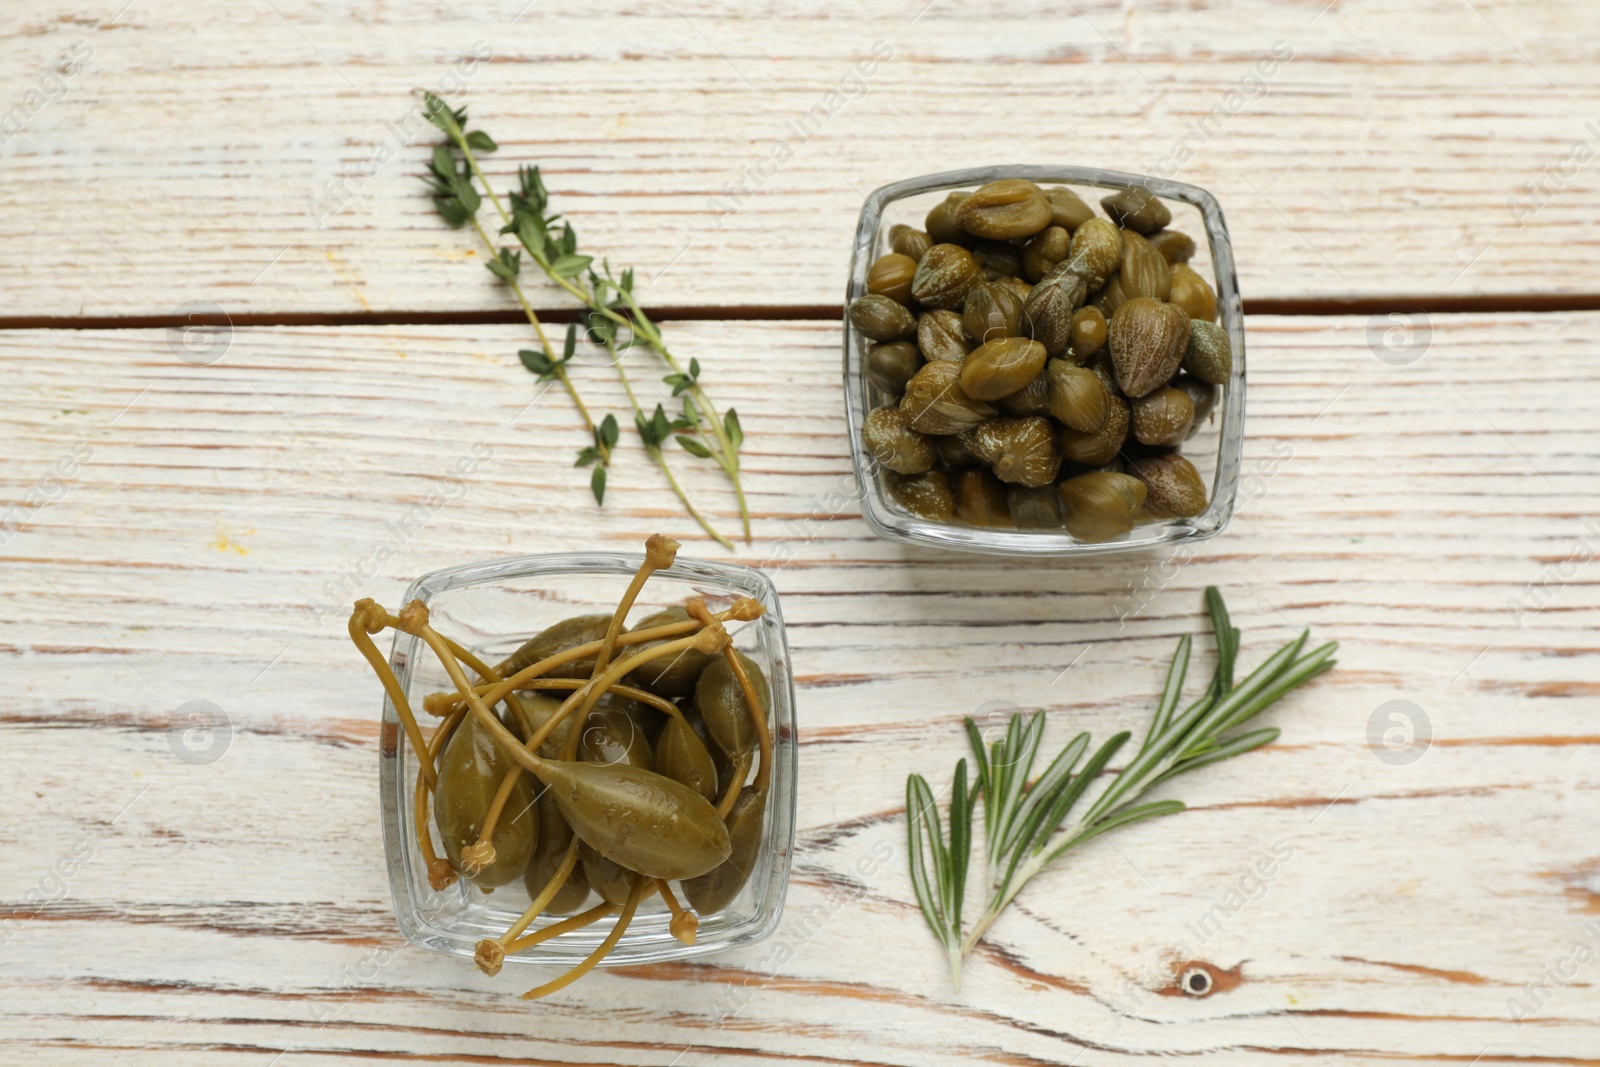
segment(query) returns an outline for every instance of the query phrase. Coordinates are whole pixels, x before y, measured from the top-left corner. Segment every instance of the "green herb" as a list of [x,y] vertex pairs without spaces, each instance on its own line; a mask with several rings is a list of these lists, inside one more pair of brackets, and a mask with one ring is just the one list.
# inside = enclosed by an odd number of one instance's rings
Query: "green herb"
[[[700,364],[693,359],[686,374],[665,346],[660,333],[634,299],[632,269],[615,276],[607,262],[597,273],[591,256],[579,254],[574,227],[548,211],[548,195],[536,167],[520,168],[518,188],[510,193],[510,213],[479,167],[475,153],[496,151],[497,145],[483,130],[468,130],[465,109],[451,109],[435,94],[426,93],[424,114],[449,137],[450,144],[434,147],[428,181],[438,213],[452,226],[472,225],[490,256],[485,267],[508,285],[538,335],[542,350],[523,350],[518,354],[524,366],[542,380],[559,380],[574,401],[593,440],[578,452],[577,466],[594,466],[590,484],[597,503],[603,502],[610,459],[618,439],[616,418],[608,414],[597,426],[566,369],[575,353],[576,327],[569,327],[562,355],[557,357],[519,283],[525,253],[544,275],[585,304],[584,329],[590,341],[607,349],[634,411],[636,426],[646,449],[691,517],[713,538],[731,550],[732,544],[694,507],[669,467],[660,445],[671,435],[692,455],[714,459],[730,476],[737,496],[746,542],[750,540],[749,518],[739,474],[739,447],[743,440],[736,413],[730,408],[720,420],[702,420],[690,397],[712,411],[699,382]],[[673,372],[666,379],[675,396],[687,392],[683,416],[669,420],[658,404],[659,421],[645,416],[620,358],[638,339],[662,358]],[[503,221],[499,233],[513,235],[522,249],[500,248],[476,218],[485,195]]]
[[[913,890],[930,927],[947,952],[953,982],[959,990],[961,963],[1025,885],[1064,853],[1118,827],[1182,811],[1186,805],[1175,799],[1140,801],[1149,790],[1175,777],[1260,747],[1279,737],[1276,727],[1234,732],[1290,691],[1334,665],[1335,642],[1301,655],[1309,634],[1303,632],[1235,686],[1234,673],[1240,637],[1216,588],[1207,588],[1205,597],[1215,633],[1218,661],[1205,694],[1178,712],[1193,640],[1183,636],[1171,661],[1160,701],[1139,752],[1079,814],[1073,810],[1132,734],[1122,731],[1103,744],[1079,767],[1091,744],[1088,732],[1077,735],[1030,786],[1028,781],[1044,735],[1045,713],[1013,715],[1003,738],[987,746],[972,718],[965,724],[976,762],[976,778],[969,790],[966,759],[957,763],[951,795],[948,837],[941,828],[937,803],[924,777],[914,774],[907,781],[908,832]],[[971,855],[972,817],[978,794],[983,797],[986,861],[983,873],[984,911],[963,938],[962,907]]]

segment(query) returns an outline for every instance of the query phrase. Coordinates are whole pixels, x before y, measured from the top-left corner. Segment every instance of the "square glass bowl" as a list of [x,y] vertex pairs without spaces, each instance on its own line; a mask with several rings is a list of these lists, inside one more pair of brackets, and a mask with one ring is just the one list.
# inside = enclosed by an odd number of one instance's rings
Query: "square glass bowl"
[[1244,421],[1245,335],[1230,240],[1220,205],[1207,191],[1191,185],[1150,177],[1086,167],[1035,165],[1012,165],[952,171],[910,179],[876,189],[864,202],[856,234],[845,306],[866,293],[867,274],[874,260],[889,251],[888,230],[899,222],[922,230],[926,213],[953,191],[969,191],[1000,178],[1026,178],[1042,186],[1067,186],[1103,215],[1097,203],[1104,195],[1136,185],[1160,197],[1173,214],[1169,226],[1194,238],[1198,250],[1189,264],[1216,290],[1222,327],[1228,332],[1233,354],[1232,375],[1212,413],[1181,449],[1208,485],[1208,506],[1198,517],[1147,522],[1108,543],[1085,543],[1060,530],[1004,529],[922,519],[900,506],[888,492],[883,470],[862,441],[861,432],[866,413],[889,400],[866,377],[866,354],[872,342],[858,333],[845,315],[843,364],[848,424],[854,467],[862,488],[863,513],[870,526],[885,537],[914,543],[977,553],[1047,557],[1109,555],[1186,541],[1202,541],[1219,533],[1231,517],[1240,470]]
[[[651,575],[629,615],[633,620],[700,595],[715,612],[740,595],[757,599],[766,610],[756,621],[728,624],[733,646],[759,664],[770,684],[773,763],[762,850],[755,869],[737,898],[718,914],[701,916],[695,946],[683,945],[669,934],[669,915],[658,895],[645,899],[624,936],[601,965],[637,964],[694,957],[758,942],[773,932],[780,918],[793,853],[796,759],[793,686],[783,623],[775,588],[767,575],[745,566],[680,559],[672,568]],[[642,554],[564,553],[511,558],[436,571],[413,582],[402,603],[419,598],[429,609],[433,627],[491,663],[498,662],[539,631],[569,616],[612,612],[642,560]],[[530,903],[520,878],[487,894],[461,879],[441,893],[431,890],[412,829],[417,766],[392,702],[384,700],[379,770],[383,828],[389,880],[399,927],[409,942],[471,959],[478,940],[502,934]],[[417,638],[397,631],[389,662],[424,730],[438,722],[421,709],[428,693],[455,690],[432,651]],[[610,931],[610,919],[560,936],[505,959],[507,966],[543,963],[572,965],[593,951]],[[542,916],[529,930],[537,930],[562,917]]]

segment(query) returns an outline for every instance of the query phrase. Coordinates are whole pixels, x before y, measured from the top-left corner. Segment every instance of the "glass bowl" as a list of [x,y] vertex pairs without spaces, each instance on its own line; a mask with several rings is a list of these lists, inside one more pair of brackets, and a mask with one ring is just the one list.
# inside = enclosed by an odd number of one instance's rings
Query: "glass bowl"
[[[793,686],[783,623],[775,587],[764,573],[741,565],[679,559],[674,566],[650,576],[629,616],[633,620],[700,595],[716,612],[737,596],[753,597],[766,608],[759,620],[727,624],[735,647],[760,665],[770,684],[773,762],[762,852],[750,879],[733,902],[717,914],[700,916],[697,943],[688,947],[671,936],[668,915],[658,895],[644,900],[626,933],[601,965],[637,964],[695,957],[758,942],[774,931],[781,914],[793,851],[796,760]],[[428,606],[433,626],[492,664],[550,625],[573,615],[612,612],[642,560],[642,554],[562,553],[511,558],[434,571],[412,583],[402,604],[417,598]],[[501,935],[530,903],[520,878],[488,895],[461,879],[441,893],[432,890],[412,831],[417,764],[391,701],[384,699],[379,772],[385,852],[396,916],[403,935],[417,945],[470,958],[479,939]],[[422,709],[426,694],[454,689],[434,654],[415,637],[397,631],[389,662],[425,732],[437,722]],[[593,951],[610,931],[610,920],[559,936],[506,959],[505,964],[575,963]],[[542,916],[529,930],[537,930],[562,917]]]
[[1000,529],[924,519],[902,508],[888,492],[882,469],[860,438],[866,412],[891,399],[871,384],[866,373],[866,352],[872,342],[859,334],[845,316],[843,361],[847,414],[854,467],[862,489],[863,513],[869,525],[880,534],[901,541],[977,553],[1047,557],[1109,555],[1180,542],[1204,541],[1222,531],[1231,516],[1240,472],[1244,418],[1245,334],[1231,245],[1220,205],[1208,192],[1195,186],[1157,178],[1086,167],[1035,165],[1014,165],[957,170],[915,178],[880,187],[865,199],[856,234],[845,306],[866,292],[867,271],[877,258],[888,251],[888,229],[898,222],[922,229],[927,211],[953,191],[968,191],[997,178],[1026,178],[1044,186],[1065,185],[1094,207],[1105,193],[1137,185],[1160,197],[1173,213],[1171,227],[1193,236],[1198,249],[1190,264],[1216,291],[1222,327],[1228,332],[1233,354],[1232,374],[1214,411],[1180,450],[1209,485],[1207,509],[1196,517],[1143,523],[1114,540],[1098,543],[1083,543],[1062,530]]

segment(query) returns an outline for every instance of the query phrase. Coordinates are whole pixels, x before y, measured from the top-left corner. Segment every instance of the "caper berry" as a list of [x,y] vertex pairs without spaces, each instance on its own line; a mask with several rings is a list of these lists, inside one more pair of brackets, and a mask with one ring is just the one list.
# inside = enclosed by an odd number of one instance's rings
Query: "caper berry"
[[946,199],[931,209],[925,219],[925,229],[934,244],[945,243],[963,244],[970,243],[973,239],[957,222],[956,215],[960,205],[970,194],[966,192],[951,192]]
[[654,753],[655,766],[658,772],[692,788],[707,800],[715,802],[718,792],[718,774],[713,758],[704,743],[685,720],[673,717],[665,725],[655,744]]
[[603,856],[586,842],[579,842],[579,859],[587,881],[607,904],[622,905],[628,898],[631,887],[631,872],[614,861]]
[[1107,472],[1094,472],[1069,479],[1061,484],[1063,522],[1068,532],[1080,540],[1092,543],[1106,541],[1130,531],[1146,499],[1147,491],[1144,483],[1129,475]]
[[522,874],[537,843],[538,825],[531,812],[536,795],[532,777],[521,774],[512,788],[510,800],[503,808],[492,833],[492,860],[476,863],[463,858],[463,851],[477,843],[503,778],[519,765],[475,715],[468,714],[446,743],[434,797],[434,813],[441,844],[452,865],[478,887],[489,889],[509,883]]
[[[536,662],[577,646],[602,639],[611,621],[610,614],[594,614],[573,617],[557,622],[523,643],[517,650],[498,665],[497,670],[503,677],[516,673]],[[590,678],[596,660],[591,656],[551,669],[546,676],[560,678]]]
[[1058,529],[1062,527],[1061,502],[1059,491],[1054,484],[1035,488],[1013,486],[1007,490],[1007,504],[1013,525],[1021,529]]
[[1156,233],[1171,222],[1171,212],[1161,200],[1146,189],[1131,186],[1101,200],[1101,204],[1111,220],[1121,227],[1142,234]]
[[1185,371],[1213,385],[1227,384],[1232,370],[1231,347],[1227,332],[1215,324],[1207,321],[1193,320],[1189,323],[1189,335],[1181,365]]
[[906,384],[923,362],[914,343],[902,340],[875,344],[868,351],[866,362],[868,376],[873,385],[891,396],[898,396],[903,392]]
[[886,485],[891,496],[898,504],[912,514],[931,521],[948,521],[954,514],[954,498],[945,471],[935,469],[921,474],[907,476],[888,472],[885,477]]
[[1022,264],[1024,276],[1031,282],[1037,283],[1052,267],[1066,259],[1070,245],[1071,236],[1068,230],[1058,225],[1051,225],[1029,240],[1022,250]]
[[982,278],[978,262],[967,249],[953,243],[940,243],[931,247],[918,264],[912,284],[912,293],[917,301],[928,307],[955,309],[962,307],[968,290]]
[[871,411],[864,420],[862,431],[863,441],[876,460],[886,469],[903,474],[915,474],[930,470],[935,460],[936,454],[930,438],[911,429],[909,416],[898,406],[884,406]]
[[888,296],[880,294],[866,294],[851,302],[848,313],[849,321],[861,334],[874,341],[890,341],[910,334],[915,329],[915,319],[906,307]]
[[895,253],[907,256],[917,262],[934,242],[926,232],[904,224],[895,224],[890,227],[888,234],[890,248]]
[[1043,369],[1047,356],[1044,346],[1035,341],[1021,337],[1000,337],[985,343],[968,355],[962,366],[959,379],[961,388],[968,396],[980,401],[998,400],[1024,387]]
[[876,260],[869,269],[866,284],[869,293],[886,296],[903,305],[911,304],[911,284],[914,277],[918,261],[909,256],[897,253],[889,253]]
[[1166,301],[1172,289],[1172,269],[1162,255],[1138,232],[1128,231],[1123,234],[1124,250],[1118,278],[1123,297],[1146,296]]
[[1084,433],[1094,433],[1104,427],[1110,415],[1113,398],[1097,376],[1086,368],[1074,366],[1063,360],[1052,360],[1046,365],[1045,375],[1049,384],[1048,401],[1050,413],[1058,420],[1072,430]]
[[966,394],[959,383],[964,368],[956,363],[940,361],[925,364],[909,381],[900,403],[901,410],[908,415],[910,429],[923,434],[951,434],[971,427],[996,414],[991,406]]
[[1007,240],[1032,236],[1051,224],[1052,212],[1050,203],[1037,185],[1025,179],[1001,179],[984,184],[958,205],[955,212],[955,220],[966,231],[978,237],[996,240]]
[[967,523],[978,526],[1009,527],[1011,523],[1005,488],[990,470],[982,467],[959,472],[953,478],[953,489],[956,514]]
[[1002,413],[1015,417],[1022,417],[1049,414],[1050,383],[1046,372],[1042,371],[1021,388],[997,401],[996,406]]
[[1085,222],[1094,217],[1093,208],[1084,201],[1072,190],[1057,186],[1045,190],[1045,195],[1051,206],[1052,212],[1051,225],[1074,231]]
[[1062,426],[1059,443],[1063,457],[1073,462],[1090,466],[1097,466],[1114,460],[1126,440],[1130,424],[1129,404],[1119,396],[1109,396],[1106,421],[1098,430],[1086,432]]
[[1171,290],[1168,299],[1187,313],[1191,319],[1209,322],[1215,321],[1218,309],[1216,295],[1204,278],[1186,264],[1179,263],[1171,268]]
[[616,708],[596,707],[587,716],[579,741],[579,757],[589,762],[608,764],[621,763],[650,770],[654,770],[654,758],[648,738],[626,713]]
[[[629,676],[633,685],[669,699],[686,696],[691,692],[700,672],[710,660],[711,656],[694,648],[688,648],[675,657],[663,657],[636,667]],[[642,630],[670,623],[686,621],[690,617],[682,606],[674,606],[643,618],[631,629]],[[662,639],[634,646],[634,653],[645,651],[666,640]]]
[[973,449],[985,462],[989,463],[996,477],[1003,482],[1019,484],[1031,488],[1050,484],[1055,478],[1061,463],[1056,431],[1048,418],[1036,416],[1021,418],[998,418],[987,421],[973,431]]
[[732,848],[729,857],[724,863],[706,874],[682,882],[682,888],[688,904],[701,914],[714,914],[732,902],[756,868],[762,839],[767,791],[748,786],[742,789],[726,819]]
[[[539,829],[537,845],[524,873],[524,883],[530,898],[538,897],[561,865],[572,838],[572,830],[560,813],[552,797],[541,795],[535,805]],[[568,914],[578,910],[587,900],[590,891],[585,873],[580,865],[574,868],[546,908],[552,914]]]
[[1102,350],[1107,340],[1108,322],[1103,312],[1096,307],[1086,306],[1075,311],[1071,323],[1071,339],[1067,357],[1072,362],[1083,365]]
[[1145,512],[1153,518],[1187,518],[1200,514],[1206,508],[1206,488],[1198,471],[1189,460],[1176,453],[1166,453],[1130,461],[1127,472],[1142,482],[1148,491],[1143,505]]
[[1131,426],[1134,437],[1144,445],[1159,446],[1177,445],[1186,438],[1194,418],[1194,406],[1186,392],[1170,386],[1165,386],[1131,402]]
[[1008,288],[989,282],[978,282],[969,290],[963,306],[962,321],[967,334],[977,345],[999,338],[1017,337],[1022,334],[1023,302]]
[[1187,263],[1196,252],[1196,245],[1193,239],[1179,231],[1163,229],[1149,235],[1148,239],[1152,246],[1171,264]]
[[940,308],[924,312],[918,319],[916,334],[918,347],[924,359],[930,362],[945,361],[959,364],[965,359],[972,347],[966,336],[962,315],[954,310]]
[[726,657],[717,657],[701,675],[695,691],[695,704],[712,739],[734,761],[753,750],[757,735],[753,714],[758,714],[765,723],[770,709],[770,696],[765,674],[751,658],[740,652],[735,653],[751,682],[761,706],[758,711],[753,712],[741,684]]

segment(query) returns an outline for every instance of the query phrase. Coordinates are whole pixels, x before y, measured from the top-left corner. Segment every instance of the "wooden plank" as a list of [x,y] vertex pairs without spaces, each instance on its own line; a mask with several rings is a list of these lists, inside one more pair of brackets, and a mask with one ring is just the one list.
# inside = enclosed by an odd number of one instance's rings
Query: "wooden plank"
[[[351,571],[478,441],[495,449],[478,474],[357,591],[391,604],[416,573],[473,559],[590,545],[628,549],[658,528],[715,557],[626,439],[605,509],[595,509],[569,459],[579,433],[566,403],[543,396],[509,353],[522,339],[513,328],[243,329],[213,366],[180,363],[162,331],[0,332],[0,358],[11,371],[1,494],[9,507],[34,488],[54,497],[3,544],[0,826],[0,1038],[7,1062],[336,1063],[356,1058],[584,1063],[1136,1064],[1162,1055],[1233,1067],[1300,1061],[1596,1064],[1598,993],[1575,944],[1595,945],[1600,883],[1594,846],[1600,589],[1593,570],[1596,394],[1571,387],[1600,315],[1438,316],[1424,358],[1404,368],[1379,362],[1361,341],[1365,319],[1252,319],[1246,496],[1232,529],[1193,554],[1077,564],[1006,562],[897,547],[868,533],[852,500],[837,381],[837,329],[808,321],[670,324],[745,422],[757,544],[734,555],[773,571],[789,622],[801,719],[799,843],[785,923],[769,942],[701,963],[609,970],[536,1007],[514,998],[526,976],[481,977],[466,963],[402,944],[390,913],[375,804],[378,691],[340,632],[314,609],[327,579]],[[909,770],[945,775],[963,748],[959,719],[1001,701],[1052,713],[1051,739],[1143,725],[1175,637],[1204,630],[1199,592],[1213,582],[1227,591],[1251,664],[1300,627],[1343,642],[1340,668],[1270,714],[1281,742],[1183,783],[1192,811],[1089,847],[1032,886],[994,930],[956,995],[912,901],[904,857],[903,782]],[[1369,721],[1391,700],[1410,701],[1432,720],[1432,746],[1408,766],[1381,761],[1367,743]],[[173,757],[174,709],[193,698],[215,701],[231,725],[223,757],[205,766]],[[1173,963],[1192,957],[1225,977],[1204,1000],[1174,994]],[[680,462],[683,478],[730,526],[730,505],[714,471]],[[579,373],[597,407],[620,403],[607,371]],[[1549,984],[1524,1026],[1512,1019],[1528,983]]]
[[[1600,136],[1597,10],[1583,0],[1536,3],[1278,2],[1013,4],[1004,16],[976,4],[830,5],[827,16],[714,2],[560,12],[509,0],[463,12],[455,5],[421,4],[356,13],[320,3],[134,5],[114,18],[66,19],[43,0],[18,0],[0,18],[0,106],[22,106],[21,130],[5,138],[0,211],[18,224],[0,254],[1,318],[172,315],[196,302],[242,316],[511,310],[468,238],[439,222],[416,179],[433,137],[415,115],[415,87],[453,88],[504,146],[489,168],[502,188],[520,163],[542,163],[558,208],[571,214],[587,246],[637,268],[654,307],[827,307],[841,302],[855,219],[865,193],[892,180],[958,167],[1009,162],[1061,162],[1175,176],[1216,191],[1232,225],[1247,300],[1596,298],[1593,273],[1572,269],[1595,251],[1586,225],[1600,205],[1590,156]],[[553,287],[533,288],[539,306],[566,306]],[[59,62],[77,72],[52,81]]]

